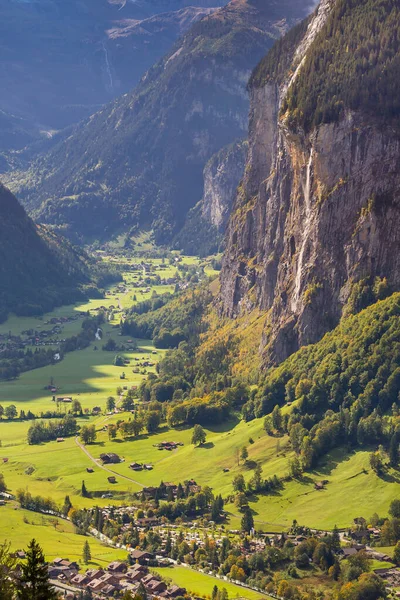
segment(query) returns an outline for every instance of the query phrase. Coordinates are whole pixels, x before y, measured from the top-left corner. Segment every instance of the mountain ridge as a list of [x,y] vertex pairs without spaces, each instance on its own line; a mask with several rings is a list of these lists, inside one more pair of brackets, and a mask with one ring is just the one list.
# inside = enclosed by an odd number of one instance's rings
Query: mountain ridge
[[109,236],[121,229],[152,226],[157,242],[168,243],[182,225],[187,211],[201,199],[203,190],[203,169],[209,158],[223,147],[242,137],[247,129],[248,100],[246,86],[251,70],[275,39],[307,11],[302,4],[289,0],[282,3],[253,0],[233,0],[228,5],[197,22],[174,48],[144,76],[137,89],[104,108],[74,130],[68,138],[36,161],[28,172],[12,174],[6,181],[37,219],[49,223],[61,220],[69,233],[88,237]]
[[[279,363],[302,346],[315,342],[336,325],[349,304],[355,309],[364,302],[363,298],[373,297],[375,284],[396,291],[400,284],[400,266],[397,258],[400,241],[398,232],[400,183],[397,170],[400,158],[399,138],[391,123],[384,124],[363,112],[346,109],[333,121],[316,123],[309,133],[296,124],[296,105],[287,100],[295,94],[298,85],[307,85],[301,70],[312,61],[318,61],[320,49],[330,44],[327,33],[341,27],[348,32],[358,28],[358,11],[341,13],[342,3],[328,0],[321,3],[311,21],[288,35],[255,70],[252,80],[249,155],[245,176],[237,196],[235,209],[230,223],[221,278],[221,311],[232,318],[257,306],[268,313],[268,324],[265,330],[262,347],[266,364]],[[331,78],[346,60],[346,46],[343,41],[331,64]],[[373,1],[364,4],[353,0],[352,5],[366,8],[364,24],[371,24],[370,10],[380,14],[381,4]],[[382,35],[387,35],[392,26],[391,11],[397,10],[393,3],[385,2],[390,9],[383,23]],[[321,83],[325,78],[325,70],[319,72]],[[368,38],[370,31],[366,26],[362,33]]]

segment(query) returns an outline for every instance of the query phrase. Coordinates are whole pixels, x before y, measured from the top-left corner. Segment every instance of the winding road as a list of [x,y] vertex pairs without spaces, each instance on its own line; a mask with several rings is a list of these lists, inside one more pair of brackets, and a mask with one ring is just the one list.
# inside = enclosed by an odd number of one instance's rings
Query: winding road
[[80,443],[78,437],[75,437],[75,443],[87,456],[96,466],[107,472],[120,478],[124,479],[133,483],[137,485],[141,488],[145,487],[143,484],[125,475],[119,473],[108,468],[103,465],[99,464],[99,463],[90,453],[84,445]]

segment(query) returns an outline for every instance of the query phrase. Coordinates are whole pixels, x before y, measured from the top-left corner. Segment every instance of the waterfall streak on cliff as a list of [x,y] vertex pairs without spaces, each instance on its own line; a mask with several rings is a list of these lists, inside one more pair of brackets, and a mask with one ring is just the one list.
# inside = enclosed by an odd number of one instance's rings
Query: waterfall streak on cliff
[[314,153],[314,149],[312,147],[311,150],[307,168],[305,185],[303,185],[304,207],[305,219],[300,249],[297,264],[297,269],[295,283],[295,302],[299,300],[302,281],[302,277],[304,266],[304,256],[309,236],[311,231],[312,219],[311,193],[312,191],[312,169]]

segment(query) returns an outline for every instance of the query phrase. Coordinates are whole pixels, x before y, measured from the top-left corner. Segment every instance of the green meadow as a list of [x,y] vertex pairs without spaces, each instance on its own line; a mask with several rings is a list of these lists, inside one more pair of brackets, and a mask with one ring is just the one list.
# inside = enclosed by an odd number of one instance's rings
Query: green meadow
[[61,557],[78,562],[82,568],[86,567],[82,560],[82,553],[84,542],[88,539],[92,557],[88,567],[104,567],[114,560],[126,559],[126,551],[106,546],[95,538],[86,538],[75,533],[73,524],[66,520],[39,514],[18,508],[14,503],[10,503],[5,506],[0,507],[0,540],[5,540],[11,542],[11,549],[15,551],[25,549],[33,537],[39,542],[43,549],[47,560],[51,561],[57,557]]
[[269,598],[270,596],[234,584],[200,572],[188,568],[175,566],[166,568],[156,568],[152,570],[158,573],[164,578],[182,587],[186,588],[189,593],[198,596],[211,597],[212,590],[215,585],[220,589],[224,588],[228,591],[229,598],[245,598],[249,600],[255,600],[259,598]]
[[[247,480],[251,478],[256,464],[261,464],[264,477],[286,477],[288,470],[288,462],[292,455],[286,437],[268,437],[264,431],[262,419],[246,423],[237,419],[207,429],[207,443],[200,447],[191,446],[192,428],[169,429],[165,425],[154,435],[142,434],[136,439],[110,441],[103,425],[118,420],[122,415],[102,416],[97,417],[87,416],[80,419],[79,424],[94,423],[97,430],[97,442],[86,448],[97,464],[78,446],[75,439],[32,446],[27,445],[26,438],[29,422],[0,420],[0,466],[9,489],[14,493],[20,488],[28,489],[32,494],[52,497],[60,505],[68,493],[75,508],[130,501],[132,494],[149,485],[157,485],[163,480],[176,482],[194,478],[201,486],[208,485],[226,498],[232,494],[232,479],[241,472]],[[110,336],[119,344],[127,344],[128,338],[119,335],[120,304],[124,307],[143,299],[141,291],[133,287],[135,273],[124,272],[126,290],[123,295],[111,285],[106,298],[75,306],[61,307],[40,318],[19,318],[12,316],[0,326],[0,333],[20,333],[27,329],[50,328],[44,323],[54,317],[69,316],[88,310],[93,313],[100,305],[116,307],[113,321],[103,325],[103,340],[92,344],[86,349],[69,353],[57,364],[24,373],[16,381],[0,382],[0,405],[16,404],[18,410],[38,412],[55,409],[51,393],[45,389],[51,379],[58,388],[57,395],[71,396],[81,402],[83,410],[99,406],[104,412],[107,396],[116,394],[117,386],[137,385],[156,367],[148,367],[139,373],[132,372],[139,360],[148,359],[157,363],[164,351],[155,351],[150,340],[137,340],[138,350],[120,353],[131,362],[124,367],[113,366],[115,352],[103,352],[100,347]],[[249,498],[257,528],[272,532],[285,530],[295,518],[303,524],[320,529],[349,526],[354,518],[361,515],[367,518],[375,512],[385,516],[391,500],[397,496],[398,479],[395,473],[388,473],[383,480],[370,470],[368,452],[360,451],[349,455],[337,449],[316,470],[299,481],[286,481],[281,489],[270,495],[260,495]],[[114,485],[108,482],[109,472],[101,468],[99,455],[108,451],[116,452],[124,461],[109,467],[118,480]],[[230,528],[240,528],[241,515],[235,505],[226,503]],[[154,445],[165,440],[182,442],[183,446],[172,452],[158,450]],[[82,321],[78,320],[64,324],[62,338],[79,332]],[[128,467],[132,461],[153,464],[153,471],[134,472]],[[166,264],[161,277],[172,277],[177,266]],[[239,451],[244,446],[248,448],[249,456],[245,465],[239,460]],[[80,493],[83,479],[93,498],[83,498]],[[315,483],[323,479],[329,481],[323,490],[315,490]],[[171,286],[157,286],[157,292],[170,291]],[[183,258],[189,264],[198,264],[194,258]],[[155,286],[148,286],[152,289],[143,296],[150,297]],[[112,492],[112,500],[100,496]],[[152,259],[153,264],[161,264],[161,259]],[[123,382],[120,378],[122,372],[127,376]],[[108,256],[106,260],[122,261]],[[17,533],[17,526],[13,531],[12,540]],[[89,467],[94,469],[93,473],[86,472]]]
[[[192,478],[202,485],[210,485],[216,493],[220,493],[225,497],[232,493],[232,478],[241,472],[247,480],[252,476],[254,464],[261,463],[265,478],[276,474],[280,477],[287,475],[287,465],[291,454],[287,451],[285,438],[268,437],[262,430],[262,419],[250,423],[234,422],[207,430],[207,443],[202,447],[193,447],[190,442],[192,432],[191,428],[168,430],[165,426],[159,433],[152,435],[144,434],[133,440],[117,439],[111,443],[102,427],[107,417],[91,418],[98,426],[97,442],[85,448],[97,460],[97,467],[71,437],[60,443],[52,442],[33,447],[26,444],[24,437],[28,423],[10,423],[8,435],[0,451],[0,457],[9,459],[2,467],[9,488],[14,492],[19,488],[27,488],[32,493],[52,497],[61,504],[66,494],[70,494],[73,506],[82,507],[98,504],[117,503],[128,500],[131,494],[140,490],[142,486],[158,485],[161,480],[177,482]],[[335,526],[344,527],[351,525],[353,518],[359,516],[369,517],[375,512],[386,516],[391,500],[397,496],[397,482],[393,473],[393,481],[380,478],[370,469],[368,452],[360,451],[348,456],[339,450],[330,455],[326,462],[299,481],[285,481],[283,488],[270,495],[258,495],[249,498],[257,528],[272,532],[285,530],[295,518],[304,525],[321,529],[331,529]],[[125,461],[108,467],[116,476],[117,484],[110,484],[107,478],[111,474],[100,467],[99,454],[108,451],[114,451]],[[226,508],[230,516],[229,524],[232,529],[239,528],[241,516],[236,507],[228,503]],[[172,440],[185,444],[172,452],[159,450],[153,445],[165,440]],[[133,461],[153,464],[153,470],[134,472],[128,466]],[[246,464],[238,461],[238,451],[244,444],[249,448],[249,458]],[[82,479],[95,498],[82,498],[80,494]],[[324,490],[315,490],[315,483],[325,478],[328,482]],[[101,499],[101,495],[110,491],[114,500]],[[94,467],[94,473],[87,473],[87,467]],[[15,428],[15,439],[9,431]],[[249,436],[255,441],[249,445]]]

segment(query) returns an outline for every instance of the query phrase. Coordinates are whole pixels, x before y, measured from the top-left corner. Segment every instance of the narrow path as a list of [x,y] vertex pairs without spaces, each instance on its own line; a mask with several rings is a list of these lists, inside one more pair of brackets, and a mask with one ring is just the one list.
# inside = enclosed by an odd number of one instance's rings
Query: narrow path
[[142,488],[145,487],[143,484],[125,475],[119,473],[108,468],[103,465],[99,464],[99,463],[90,453],[85,446],[80,443],[78,437],[75,437],[75,443],[87,456],[96,466],[109,473],[116,476],[136,484],[137,485]]

